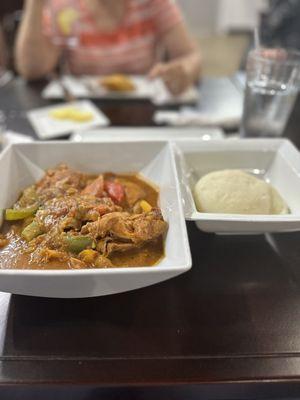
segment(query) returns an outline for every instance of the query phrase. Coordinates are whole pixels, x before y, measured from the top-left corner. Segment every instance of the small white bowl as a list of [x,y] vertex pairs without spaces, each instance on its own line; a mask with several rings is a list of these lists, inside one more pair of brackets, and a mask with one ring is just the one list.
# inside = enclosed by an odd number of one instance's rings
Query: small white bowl
[[44,174],[44,170],[59,163],[63,162],[78,170],[90,173],[99,173],[104,171],[123,172],[140,172],[160,187],[160,206],[163,214],[169,225],[165,246],[165,256],[158,265],[151,267],[142,266],[131,268],[90,269],[76,270],[46,270],[0,269],[0,291],[36,296],[69,298],[80,297],[88,297],[112,294],[131,290],[151,285],[178,275],[190,269],[191,265],[191,259],[175,164],[174,157],[170,144],[165,142],[155,142],[73,143],[59,142],[16,144],[9,147],[0,155],[0,209],[8,208],[16,201],[22,189],[38,180]]
[[[283,139],[239,139],[203,142],[190,142],[173,144],[176,155],[176,163],[180,181],[186,219],[195,221],[199,229],[208,232],[241,234],[296,231],[300,229],[300,154],[290,141]],[[240,169],[254,174],[272,184],[278,191],[286,202],[290,210],[290,214],[282,215],[251,215],[202,213],[197,211],[192,192],[194,186],[198,179],[207,173],[224,169]]]

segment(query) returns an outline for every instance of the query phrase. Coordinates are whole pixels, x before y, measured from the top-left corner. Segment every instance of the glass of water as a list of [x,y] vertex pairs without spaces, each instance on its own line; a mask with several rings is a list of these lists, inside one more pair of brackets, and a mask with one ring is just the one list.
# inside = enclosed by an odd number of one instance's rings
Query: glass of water
[[240,133],[241,137],[278,137],[282,135],[296,99],[300,81],[300,53],[292,50],[259,48],[251,51],[248,56],[246,70],[247,78],[244,101],[244,107]]

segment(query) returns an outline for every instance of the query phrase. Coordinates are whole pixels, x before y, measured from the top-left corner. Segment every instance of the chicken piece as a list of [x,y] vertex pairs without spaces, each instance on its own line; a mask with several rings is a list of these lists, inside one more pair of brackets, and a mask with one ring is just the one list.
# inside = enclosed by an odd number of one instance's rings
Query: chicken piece
[[112,232],[114,227],[118,222],[122,222],[130,217],[130,214],[126,212],[113,212],[103,216],[95,222],[88,223],[82,227],[81,233],[85,234],[89,234],[96,239],[97,238],[103,238]]
[[45,203],[44,208],[37,211],[35,218],[38,224],[42,227],[43,231],[47,232],[49,230],[56,224],[65,217],[66,217],[70,210],[73,205],[74,207],[73,201],[69,202],[63,198],[56,198],[49,200]]
[[125,193],[127,202],[129,206],[129,207],[133,207],[138,201],[146,197],[146,194],[144,190],[138,185],[132,182],[126,180],[124,179],[120,180],[125,189]]
[[159,237],[164,234],[167,230],[168,226],[167,222],[163,220],[162,216],[159,210],[154,209],[149,212],[141,214],[134,216],[132,216],[132,220],[134,228],[134,240],[136,243],[140,242],[144,242],[151,241]]
[[83,196],[82,195],[77,198],[77,206],[74,210],[74,216],[82,221],[95,221],[101,216],[107,213],[123,210],[120,206],[115,205],[115,203],[108,197],[97,198],[97,197],[91,195],[87,195]]
[[139,245],[132,243],[112,242],[108,242],[107,244],[105,256],[115,252],[123,252],[136,248],[140,247]]
[[37,190],[39,202],[42,204],[49,200],[54,199],[62,198],[68,195],[69,196],[78,193],[78,190],[74,188],[68,187],[57,187],[51,186],[53,187],[46,188],[41,191]]
[[61,230],[80,229],[83,221],[96,221],[100,216],[110,212],[121,210],[119,206],[115,205],[113,201],[109,198],[100,198],[90,195],[83,195],[77,194],[73,196],[67,196],[51,199],[45,202],[44,207],[37,212],[36,219],[39,224],[42,228],[44,232],[47,232],[58,223]]
[[131,242],[119,242],[113,241],[113,239],[109,237],[106,237],[97,242],[97,251],[105,256],[107,256],[114,252],[120,252],[129,250],[135,248],[139,247],[139,246]]
[[[148,242],[156,239],[165,233],[168,225],[163,219],[160,212],[157,210],[150,211],[152,212],[135,215],[131,215],[126,212],[116,212],[105,215],[96,222],[89,223],[84,226],[81,231],[84,234],[89,234],[95,239],[101,239],[98,243],[97,250],[106,255],[110,254],[112,252],[139,247]],[[117,246],[115,246],[121,244],[126,244],[126,246]]]
[[87,180],[87,176],[70,168],[66,164],[61,164],[53,169],[49,169],[43,178],[36,184],[37,192],[40,193],[46,189],[53,188],[57,188],[66,190],[66,189],[71,187],[79,190],[83,189],[86,184]]
[[108,245],[112,240],[113,239],[108,236],[98,241],[97,244],[96,248],[98,252],[102,254],[107,255],[108,253],[107,249]]
[[39,250],[39,255],[43,263],[46,263],[52,260],[62,261],[66,261],[68,257],[66,253],[61,251],[51,249],[47,248],[43,248]]
[[83,189],[81,193],[84,194],[88,194],[92,195],[96,197],[101,197],[103,196],[104,188],[104,179],[102,174],[90,183]]
[[28,250],[31,254],[31,261],[35,263],[43,263],[50,253],[52,257],[55,254],[47,251],[50,250],[54,250],[60,252],[63,254],[67,255],[66,251],[65,238],[65,233],[61,231],[59,227],[55,225],[55,226],[50,229],[49,232],[40,235],[30,241],[29,245]]
[[81,260],[77,259],[79,258],[71,257],[69,260],[69,267],[73,269],[81,269],[86,268],[86,264]]

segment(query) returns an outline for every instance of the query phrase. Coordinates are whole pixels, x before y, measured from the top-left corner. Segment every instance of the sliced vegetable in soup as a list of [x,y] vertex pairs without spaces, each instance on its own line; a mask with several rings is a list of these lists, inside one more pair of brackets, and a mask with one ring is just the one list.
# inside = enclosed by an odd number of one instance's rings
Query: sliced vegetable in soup
[[5,220],[0,237],[0,268],[55,269],[107,268],[118,267],[150,266],[156,264],[163,256],[164,251],[163,240],[168,228],[158,207],[158,191],[138,175],[105,173],[93,176],[76,171],[63,164],[48,170],[40,181],[24,190],[17,202],[10,209],[6,209],[4,215]]

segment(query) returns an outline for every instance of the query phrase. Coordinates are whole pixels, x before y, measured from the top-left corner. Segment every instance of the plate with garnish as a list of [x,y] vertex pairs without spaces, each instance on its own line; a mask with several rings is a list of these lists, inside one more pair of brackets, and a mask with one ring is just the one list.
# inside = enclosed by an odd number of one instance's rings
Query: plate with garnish
[[37,135],[41,139],[47,139],[54,138],[66,135],[78,130],[82,130],[90,128],[109,125],[109,120],[102,111],[98,108],[89,100],[81,100],[44,107],[32,110],[27,113],[27,116]]

